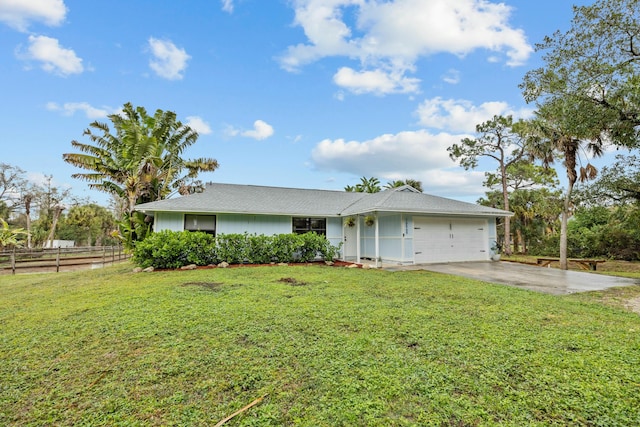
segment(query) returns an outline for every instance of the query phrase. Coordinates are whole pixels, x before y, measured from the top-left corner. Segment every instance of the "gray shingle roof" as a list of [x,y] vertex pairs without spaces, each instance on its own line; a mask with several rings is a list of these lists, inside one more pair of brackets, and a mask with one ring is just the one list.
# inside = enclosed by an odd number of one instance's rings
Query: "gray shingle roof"
[[510,212],[436,196],[420,193],[408,186],[391,189],[376,193],[359,193],[339,191],[287,188],[249,185],[223,184],[208,184],[204,192],[195,194],[138,205],[136,209],[145,213],[162,212],[219,213],[264,214],[302,216],[347,216],[378,211],[403,212],[430,214],[446,214],[492,216],[510,216]]

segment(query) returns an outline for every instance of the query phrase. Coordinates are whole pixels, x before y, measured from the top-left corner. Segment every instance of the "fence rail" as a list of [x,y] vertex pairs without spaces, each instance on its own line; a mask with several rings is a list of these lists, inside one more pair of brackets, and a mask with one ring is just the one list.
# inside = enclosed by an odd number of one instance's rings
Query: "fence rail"
[[8,251],[0,251],[0,274],[16,274],[16,272],[42,272],[53,271],[57,272],[85,268],[96,268],[128,259],[131,255],[123,251],[122,246],[102,246],[98,247],[49,248],[25,249],[15,249]]

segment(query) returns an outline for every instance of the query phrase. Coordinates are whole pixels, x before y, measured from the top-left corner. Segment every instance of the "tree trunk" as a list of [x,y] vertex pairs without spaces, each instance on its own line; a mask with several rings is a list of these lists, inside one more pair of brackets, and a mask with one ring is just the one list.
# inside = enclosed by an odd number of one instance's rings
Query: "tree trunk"
[[[511,244],[510,227],[510,216],[506,216],[504,219],[504,251],[507,256],[512,254]],[[504,210],[508,211],[509,209],[508,187],[507,183],[506,168],[503,161],[501,167],[501,176],[503,196],[503,200]]]
[[64,208],[60,206],[56,206],[54,210],[54,214],[51,229],[49,235],[47,239],[47,242],[51,242],[50,245],[52,245],[53,240],[55,236],[55,232],[57,225],[58,220]]
[[27,248],[30,249],[32,248],[31,224],[31,216],[30,218],[31,204],[32,198],[30,195],[26,195],[24,203],[25,203],[26,224],[27,230]]
[[521,253],[526,253],[525,244],[523,236],[521,230],[521,228],[517,228],[516,231],[516,237],[518,244],[513,246],[515,250],[517,253],[519,248]]
[[567,235],[568,231],[567,228],[570,206],[571,196],[574,183],[570,178],[565,198],[563,208],[561,223],[560,240],[560,269],[568,270],[567,251]]

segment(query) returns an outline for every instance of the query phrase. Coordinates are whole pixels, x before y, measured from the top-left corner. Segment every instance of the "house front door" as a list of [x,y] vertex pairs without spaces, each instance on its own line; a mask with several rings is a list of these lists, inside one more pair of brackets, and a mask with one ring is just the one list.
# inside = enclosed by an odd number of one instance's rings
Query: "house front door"
[[344,226],[344,242],[343,246],[344,260],[347,261],[355,261],[357,257],[357,234],[356,225],[352,226]]

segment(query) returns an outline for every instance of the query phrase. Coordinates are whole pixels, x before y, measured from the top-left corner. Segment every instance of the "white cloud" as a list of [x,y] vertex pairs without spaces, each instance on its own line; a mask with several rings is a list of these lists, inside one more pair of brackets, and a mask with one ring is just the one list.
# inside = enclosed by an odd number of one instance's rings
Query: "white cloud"
[[[493,57],[502,57],[510,67],[523,64],[533,51],[522,30],[513,28],[508,24],[511,8],[503,3],[492,3],[486,0],[399,0],[382,2],[365,0],[294,0],[295,15],[294,24],[303,28],[308,42],[289,47],[280,60],[281,66],[288,71],[296,71],[305,65],[325,57],[342,56],[359,60],[362,68],[360,72],[340,70],[334,79],[337,84],[346,80],[345,87],[357,90],[357,93],[389,93],[389,81],[395,81],[397,89],[393,92],[417,91],[418,80],[405,77],[406,73],[413,72],[418,58],[439,53],[448,53],[462,57],[471,52],[480,49],[488,50]],[[344,19],[345,15],[356,19]]]
[[59,25],[64,21],[67,10],[63,0],[0,0],[0,21],[19,31],[27,31],[30,21],[41,22],[49,26],[55,26]]
[[86,102],[73,102],[65,103],[61,105],[54,102],[50,102],[46,104],[46,110],[60,112],[66,116],[70,116],[74,115],[76,111],[81,111],[90,119],[97,119],[106,117],[114,111],[112,109],[102,108],[97,108],[92,106]]
[[460,73],[459,71],[454,69],[449,69],[446,74],[442,76],[443,81],[446,83],[454,85],[459,83],[460,81]]
[[225,129],[225,134],[230,137],[241,136],[251,138],[258,140],[262,140],[266,139],[270,137],[274,134],[274,130],[272,126],[262,120],[256,120],[254,123],[254,128],[251,130],[247,130],[243,131],[230,126]]
[[212,132],[210,125],[201,118],[197,116],[188,116],[186,125],[195,130],[198,134],[203,135],[211,134]]
[[263,140],[270,137],[274,134],[274,130],[272,126],[265,122],[261,120],[256,120],[254,123],[254,129],[242,132],[241,135],[247,137],[252,138],[258,140]]
[[221,0],[222,6],[222,10],[226,12],[231,13],[233,12],[234,8],[233,0]]
[[150,37],[148,41],[151,52],[153,56],[149,63],[150,67],[155,71],[158,76],[171,80],[179,80],[183,78],[183,74],[187,66],[187,61],[191,58],[184,49],[178,47],[170,41],[166,41],[160,40]]
[[48,72],[63,76],[67,76],[71,74],[78,74],[83,72],[84,68],[82,64],[82,59],[77,56],[73,50],[62,47],[57,39],[44,36],[35,36],[31,35],[29,38],[29,44],[26,53],[20,53],[17,55],[23,59],[37,61],[41,62],[41,68]]
[[348,173],[357,176],[375,176],[383,180],[405,179],[409,178],[421,180],[427,193],[459,197],[480,194],[484,192],[482,185],[484,177],[483,172],[467,172],[458,167],[448,156],[447,148],[470,135],[445,133],[433,134],[426,130],[400,132],[396,134],[387,134],[365,141],[346,141],[342,139],[333,140],[327,139],[319,142],[313,150],[311,157],[313,165],[318,170]]
[[495,115],[512,115],[515,119],[531,117],[533,111],[529,109],[514,110],[508,103],[497,101],[483,103],[478,106],[474,105],[471,101],[465,100],[444,99],[438,97],[429,99],[420,104],[416,112],[419,118],[419,124],[431,128],[445,130],[453,132],[475,132],[476,125],[480,124],[490,119]]
[[317,144],[312,153],[312,160],[318,169],[350,172],[360,175],[386,175],[401,171],[412,173],[435,167],[442,167],[445,163],[449,166],[453,165],[446,150],[449,146],[460,141],[461,136],[445,133],[433,134],[425,130],[401,132],[397,134],[386,134],[367,141],[346,141],[342,139],[331,140],[326,139]]
[[420,80],[415,78],[408,78],[399,73],[388,73],[380,69],[371,71],[356,71],[348,67],[341,67],[334,76],[334,81],[337,85],[346,89],[356,94],[372,93],[377,95],[381,95],[393,93],[408,93],[417,91]]
[[224,134],[229,137],[234,137],[239,135],[240,133],[240,131],[232,126],[229,125],[228,127],[227,125],[224,131]]
[[294,71],[307,64],[326,56],[343,55],[357,55],[358,51],[357,45],[349,42],[347,38],[351,36],[351,30],[342,19],[341,7],[359,4],[361,0],[298,0],[294,1],[295,9],[294,24],[303,28],[310,44],[300,44],[288,47],[287,53],[281,59],[281,66],[290,71]]

